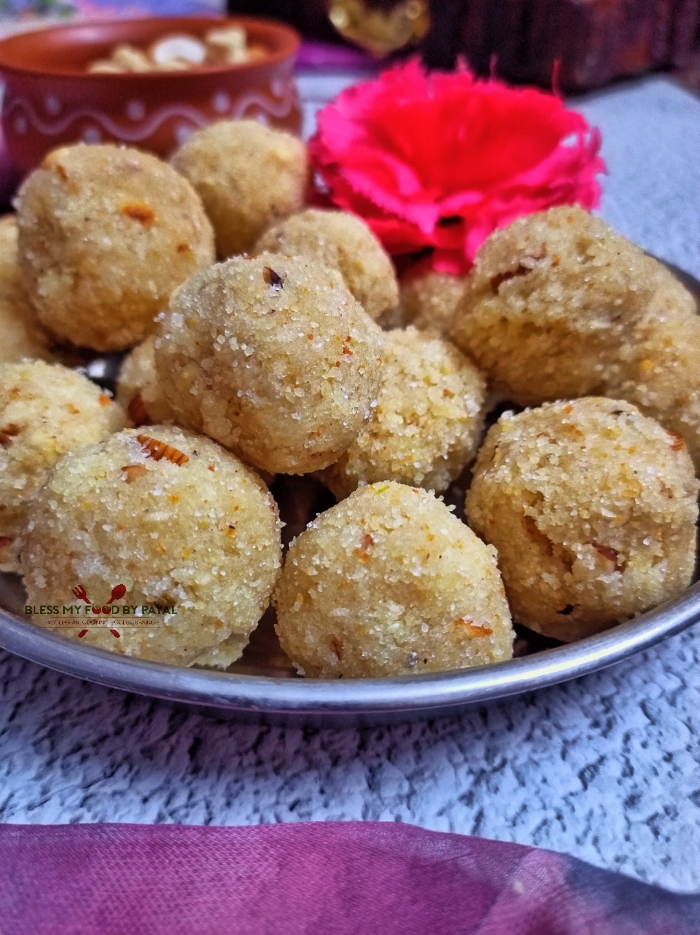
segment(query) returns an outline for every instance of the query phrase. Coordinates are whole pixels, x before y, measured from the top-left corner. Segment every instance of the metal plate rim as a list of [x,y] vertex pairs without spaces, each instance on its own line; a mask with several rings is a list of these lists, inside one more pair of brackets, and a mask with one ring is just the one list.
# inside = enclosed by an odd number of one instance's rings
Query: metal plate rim
[[337,718],[370,717],[380,724],[383,716],[432,717],[553,685],[600,670],[652,646],[700,621],[700,581],[675,599],[647,613],[593,637],[506,662],[471,669],[404,677],[339,681],[281,678],[175,667],[122,656],[100,649],[84,646],[28,623],[0,608],[0,648],[50,669],[112,688],[230,714],[272,714],[291,721],[310,716],[322,721]]

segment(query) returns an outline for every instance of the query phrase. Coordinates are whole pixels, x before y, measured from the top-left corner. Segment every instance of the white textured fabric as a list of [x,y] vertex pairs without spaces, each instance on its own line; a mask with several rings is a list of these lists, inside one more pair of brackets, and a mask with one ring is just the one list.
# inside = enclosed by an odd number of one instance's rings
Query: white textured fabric
[[[550,848],[675,889],[700,889],[700,627],[603,673],[448,720],[381,729],[328,731],[252,727],[218,722],[48,672],[0,653],[0,821],[12,822],[118,821],[235,824],[328,819],[375,819],[410,822],[424,826]],[[609,169],[602,215],[646,248],[700,275],[700,101],[664,79],[650,79],[582,99],[576,104],[602,129]],[[302,79],[310,116],[316,102],[339,87],[316,77]]]
[[700,279],[700,98],[667,79],[651,78],[589,96],[575,105],[591,123],[600,127],[603,134],[603,153],[608,165],[601,215],[620,232],[656,255],[674,263]]

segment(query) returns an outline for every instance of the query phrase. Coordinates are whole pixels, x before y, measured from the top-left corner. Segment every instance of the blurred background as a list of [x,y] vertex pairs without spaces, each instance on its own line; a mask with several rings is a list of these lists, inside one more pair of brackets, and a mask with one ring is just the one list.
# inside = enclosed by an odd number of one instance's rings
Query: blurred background
[[337,42],[339,34],[376,55],[391,55],[416,47],[430,67],[452,68],[461,54],[480,75],[493,71],[513,83],[531,83],[551,87],[557,61],[559,86],[565,91],[584,90],[605,85],[615,79],[659,69],[674,69],[696,78],[700,61],[700,0],[229,0],[229,12],[275,17],[293,23],[306,37]]
[[[355,47],[380,60],[418,51],[430,67],[452,68],[461,55],[479,74],[495,73],[513,83],[532,83],[551,88],[553,81],[565,92],[586,90],[654,70],[672,70],[694,87],[700,88],[700,0],[228,0],[228,11],[284,20],[297,28],[307,40]],[[11,0],[0,0],[0,33],[4,34],[53,22],[82,18],[226,12],[226,0]]]
[[83,18],[112,18],[116,16],[161,15],[181,15],[225,12],[225,0],[143,0],[125,1],[115,0],[0,0],[0,35],[7,35],[15,32]]

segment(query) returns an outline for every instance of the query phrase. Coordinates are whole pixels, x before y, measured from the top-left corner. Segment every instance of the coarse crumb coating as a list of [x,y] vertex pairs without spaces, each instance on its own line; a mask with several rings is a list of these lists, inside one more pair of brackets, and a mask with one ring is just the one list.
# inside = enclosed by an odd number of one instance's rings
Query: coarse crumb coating
[[680,436],[670,433],[627,402],[591,397],[569,402],[557,402],[517,414],[506,413],[490,431],[477,459],[473,482],[466,499],[467,520],[477,534],[496,547],[513,618],[540,633],[568,642],[599,632],[675,596],[691,583],[694,568],[698,486],[689,454]]
[[[171,423],[176,421],[174,412],[162,392],[155,365],[154,336],[150,336],[146,340],[132,350],[123,362],[119,375],[117,386],[117,399],[126,411],[132,423],[137,426],[144,425]],[[275,476],[258,468],[257,473],[269,488]]]
[[[556,207],[521,219],[490,236],[481,249],[458,308],[452,337],[514,404],[535,406],[543,401],[605,393],[616,375],[621,345],[635,340],[635,329],[658,313],[659,292],[668,286],[670,275],[662,265],[586,211],[576,207]],[[675,302],[666,290],[664,300],[685,315],[688,309],[682,286],[675,284]]]
[[278,617],[277,631],[283,648],[295,665],[310,677],[353,678],[404,675],[464,668],[511,659],[513,630],[494,548],[485,545],[438,500],[426,491],[391,482],[383,482],[360,488],[335,507],[320,515],[291,545],[274,597]]
[[693,295],[673,273],[668,267],[660,263],[658,268],[659,280],[659,286],[653,302],[654,315],[665,320],[679,316],[684,317],[697,315],[700,311],[699,303],[700,299],[697,295]]
[[421,332],[411,327],[385,333],[380,387],[370,420],[361,428],[360,433],[340,459],[323,473],[324,480],[339,499],[359,486],[382,480],[391,480],[440,492],[444,491],[476,454],[483,430],[486,387],[480,372],[454,346],[434,333]]
[[0,361],[18,361],[24,358],[38,358],[51,361],[52,356],[49,349],[51,338],[40,324],[34,310],[29,301],[19,264],[17,222],[13,214],[0,218]]
[[357,436],[378,390],[381,361],[382,333],[346,289],[338,272],[322,267],[308,258],[263,254],[255,258],[237,257],[197,275],[174,294],[155,343],[157,372],[164,392],[180,423],[214,438],[253,465],[270,473],[306,473],[332,464]]
[[223,259],[251,250],[264,230],[281,219],[301,209],[305,203],[309,172],[306,144],[285,132],[270,129],[251,119],[219,122],[195,132],[172,157],[172,166],[189,180],[200,196],[215,230],[218,257]]
[[700,476],[700,318],[693,313],[686,316],[659,317],[650,324],[635,341],[621,348],[619,365],[615,377],[607,388],[607,395],[625,399],[639,407],[643,413],[656,419],[667,429],[678,433],[685,439],[697,473]]
[[374,320],[395,308],[398,302],[398,286],[394,269],[390,258],[368,226],[359,218],[347,212],[332,210],[307,209],[288,218],[264,233],[255,248],[256,253],[264,251],[292,256],[302,255],[316,258],[324,266],[338,270],[350,292]]
[[[280,527],[276,504],[258,477],[234,456],[209,439],[172,426],[148,426],[146,437],[141,429],[125,430],[97,444],[70,453],[59,461],[32,506],[22,565],[29,606],[76,604],[72,589],[81,585],[91,601],[105,602],[116,585],[123,584],[127,590],[121,604],[176,608],[176,613],[162,616],[160,628],[120,628],[118,640],[105,628],[90,628],[81,641],[127,655],[182,666],[198,663],[224,667],[239,657],[267,605],[281,562]],[[139,441],[138,434],[169,446],[159,461],[155,444]],[[79,629],[60,629],[61,634],[78,639]]]
[[76,144],[49,153],[41,167],[30,174],[22,186],[17,200],[20,258],[30,298],[43,325],[60,338],[99,351],[122,350],[136,344],[155,329],[155,316],[166,307],[171,291],[196,271],[214,262],[213,232],[198,196],[184,178],[152,155],[117,146]]
[[154,351],[154,336],[150,336],[132,350],[122,363],[117,384],[117,399],[129,415],[132,422],[136,425],[141,425],[174,422],[175,418],[173,411],[162,392],[156,371]]
[[18,571],[19,565],[20,535],[26,525],[29,503],[46,480],[51,466],[65,453],[77,447],[97,442],[126,426],[126,417],[121,407],[84,376],[61,365],[29,360],[20,362],[0,364],[0,571]]
[[400,306],[403,323],[411,324],[420,329],[434,329],[449,338],[452,329],[458,305],[463,296],[469,277],[453,275],[432,270],[416,272],[410,271],[400,280]]

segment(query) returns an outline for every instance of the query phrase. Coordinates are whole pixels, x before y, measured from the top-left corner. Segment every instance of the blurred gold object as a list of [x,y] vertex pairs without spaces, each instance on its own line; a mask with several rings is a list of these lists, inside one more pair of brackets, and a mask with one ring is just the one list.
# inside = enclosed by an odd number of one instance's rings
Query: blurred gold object
[[382,57],[419,40],[427,33],[430,27],[429,0],[400,0],[390,9],[381,9],[370,5],[364,0],[330,0],[329,19],[341,35],[377,57]]

